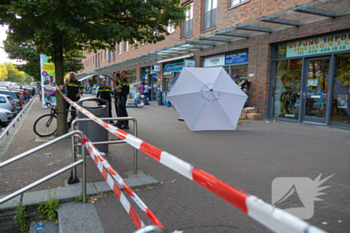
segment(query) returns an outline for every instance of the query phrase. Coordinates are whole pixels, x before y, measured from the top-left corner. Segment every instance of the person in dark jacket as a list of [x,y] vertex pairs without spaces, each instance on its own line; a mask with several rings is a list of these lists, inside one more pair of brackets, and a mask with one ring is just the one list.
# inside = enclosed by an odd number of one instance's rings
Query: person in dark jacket
[[[64,88],[66,88],[68,98],[75,102],[79,100],[80,99],[80,95],[83,91],[83,87],[80,81],[76,80],[75,78],[75,74],[73,73],[72,72],[69,76],[68,81],[64,84]],[[71,120],[68,123],[69,128],[70,126],[72,121],[75,119],[76,115],[76,111],[73,106],[72,107],[67,101],[66,103],[66,107],[67,113],[66,111],[66,116],[68,116],[68,111],[71,106]]]
[[[119,112],[119,116],[122,117],[126,117],[128,116],[126,108],[127,96],[129,93],[130,92],[129,87],[130,84],[129,83],[127,80],[126,75],[126,71],[122,71],[120,74],[120,78],[121,78],[119,85],[116,88],[116,92],[118,93],[118,97],[117,101],[118,101]],[[119,128],[124,129],[129,129],[128,122],[128,120],[124,120],[124,121],[118,121],[118,125],[120,123]]]
[[[111,108],[112,108],[111,103],[111,96],[113,92],[111,88],[108,86],[107,85],[107,81],[108,80],[104,79],[102,81],[102,87],[99,87],[96,98],[97,97],[99,97],[108,101],[109,109],[109,117],[112,117],[112,113]],[[113,124],[115,122],[111,121],[109,123]]]
[[[110,78],[115,84],[114,93],[115,103],[114,101],[115,107],[115,109],[117,117],[119,117],[119,111],[118,100],[117,102],[118,98],[118,93],[116,92],[116,88],[120,83],[120,77],[119,73],[116,73],[116,77],[115,78],[107,74],[101,74],[103,75]],[[120,127],[120,125],[117,121],[114,126]]]

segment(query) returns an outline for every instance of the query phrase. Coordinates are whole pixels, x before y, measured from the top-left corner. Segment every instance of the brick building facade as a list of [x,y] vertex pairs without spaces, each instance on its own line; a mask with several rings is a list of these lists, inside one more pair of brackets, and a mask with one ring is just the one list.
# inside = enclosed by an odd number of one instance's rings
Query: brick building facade
[[[294,54],[289,46],[297,41],[302,41],[334,36],[335,39],[350,32],[350,1],[344,0],[331,1],[320,0],[194,0],[192,1],[181,1],[181,4],[192,4],[193,10],[189,12],[188,20],[180,28],[176,28],[165,40],[154,44],[139,45],[137,49],[133,49],[131,45],[125,46],[125,41],[118,45],[115,51],[99,51],[95,54],[83,52],[86,57],[83,62],[85,69],[77,73],[77,77],[81,79],[104,73],[111,73],[123,70],[131,71],[129,75],[134,76],[130,81],[139,82],[143,79],[156,87],[156,92],[160,87],[162,92],[167,92],[169,80],[177,72],[169,72],[169,68],[181,64],[184,60],[183,56],[195,61],[195,67],[204,67],[212,61],[227,62],[227,57],[238,57],[242,54],[248,55],[248,61],[241,64],[235,61],[229,65],[221,63],[234,80],[240,81],[246,79],[250,82],[247,90],[249,105],[255,107],[266,117],[303,122],[310,122],[312,118],[304,118],[300,115],[311,117],[305,108],[315,112],[313,117],[324,118],[320,124],[331,125],[332,111],[332,99],[343,98],[347,90],[330,92],[332,87],[336,88],[337,81],[330,81],[338,74],[333,74],[338,64],[345,62],[348,53],[350,63],[350,47],[346,47],[349,41],[345,40],[336,48],[329,45],[331,49],[343,49],[341,58],[337,55],[339,51],[312,50],[303,54]],[[326,65],[330,65],[325,75],[327,82],[327,88],[312,86],[310,75],[314,71],[313,81],[321,83],[317,77],[323,61],[311,62],[312,58],[321,56],[327,55]],[[306,100],[302,100],[302,92],[313,91],[324,100],[323,108],[312,106],[307,93]],[[347,118],[341,119],[349,122],[340,126],[347,127],[350,122],[350,108],[346,106],[341,109]],[[146,71],[153,65],[160,65],[160,72],[153,75]],[[307,61],[312,63],[313,71],[307,70]],[[344,86],[350,87],[347,80],[342,80]],[[282,83],[282,93],[278,93],[280,83]],[[312,105],[320,105],[320,100]],[[284,70],[279,69],[283,64]],[[349,74],[343,73],[344,78]],[[170,62],[161,62],[166,59]]]

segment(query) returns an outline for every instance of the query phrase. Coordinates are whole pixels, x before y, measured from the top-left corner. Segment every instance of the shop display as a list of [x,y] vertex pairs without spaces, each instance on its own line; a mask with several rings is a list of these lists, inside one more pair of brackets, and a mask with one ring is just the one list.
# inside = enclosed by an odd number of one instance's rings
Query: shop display
[[336,56],[336,64],[335,71],[333,88],[331,121],[330,123],[334,125],[349,127],[350,125],[350,107],[349,103],[350,87],[350,53],[345,54],[340,54]]
[[274,116],[278,117],[293,118],[298,118],[299,107],[300,103],[301,76],[302,64],[302,59],[296,59],[294,60],[286,60],[277,62],[277,68],[275,80],[274,107]]

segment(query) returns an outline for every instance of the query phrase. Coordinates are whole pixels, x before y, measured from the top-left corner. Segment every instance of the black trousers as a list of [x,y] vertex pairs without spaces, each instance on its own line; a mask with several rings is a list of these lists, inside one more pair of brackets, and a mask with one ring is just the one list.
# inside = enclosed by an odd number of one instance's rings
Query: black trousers
[[[118,107],[119,113],[118,117],[128,117],[128,114],[126,108],[126,97],[124,101],[124,99],[117,101],[119,102]],[[128,120],[121,120],[123,121],[118,121],[118,123],[119,125],[124,124],[122,125],[128,126]]]
[[69,122],[73,121],[75,119],[76,115],[76,111],[74,107],[72,106],[67,102],[66,103],[66,117],[68,117],[68,111],[70,107],[72,111],[71,112],[71,118]]
[[107,99],[109,107],[109,117],[112,117],[112,106],[111,103],[112,105],[111,99]]

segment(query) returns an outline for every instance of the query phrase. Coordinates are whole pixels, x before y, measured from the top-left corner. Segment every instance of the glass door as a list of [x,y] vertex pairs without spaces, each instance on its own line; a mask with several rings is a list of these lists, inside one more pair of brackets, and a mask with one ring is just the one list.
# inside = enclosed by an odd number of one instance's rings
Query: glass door
[[322,57],[324,58],[306,59],[306,70],[304,74],[303,87],[303,95],[302,93],[303,102],[302,121],[312,122],[326,124],[327,107],[328,93],[328,88],[330,64],[330,57]]

